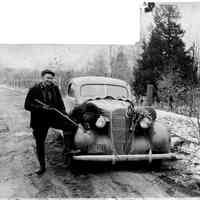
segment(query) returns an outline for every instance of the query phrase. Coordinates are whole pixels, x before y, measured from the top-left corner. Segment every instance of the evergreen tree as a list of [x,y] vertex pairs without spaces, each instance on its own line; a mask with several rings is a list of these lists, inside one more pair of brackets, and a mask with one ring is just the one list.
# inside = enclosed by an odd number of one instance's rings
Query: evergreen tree
[[180,13],[175,5],[161,5],[155,8],[154,17],[154,27],[151,33],[150,38],[148,43],[144,42],[143,47],[143,52],[140,59],[138,61],[138,69],[134,71],[134,75],[135,79],[133,84],[136,94],[141,95],[145,95],[146,89],[147,84],[153,84],[157,89],[159,80],[162,80],[163,75],[167,75],[169,73],[173,74],[178,78],[175,77],[171,80],[175,80],[173,84],[183,84],[188,83],[194,80],[195,74],[193,67],[192,58],[189,54],[185,49],[185,45],[182,39],[184,32],[181,27],[177,22],[180,17]]

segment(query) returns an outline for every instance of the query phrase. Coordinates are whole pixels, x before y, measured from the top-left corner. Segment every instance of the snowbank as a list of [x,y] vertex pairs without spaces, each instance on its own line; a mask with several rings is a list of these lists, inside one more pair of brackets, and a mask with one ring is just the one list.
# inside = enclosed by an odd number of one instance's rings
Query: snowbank
[[156,110],[157,114],[157,119],[158,121],[162,121],[165,125],[166,124],[169,129],[169,130],[172,135],[179,136],[189,141],[194,143],[198,143],[199,140],[200,142],[199,133],[199,129],[197,123],[197,119],[174,113],[161,110]]

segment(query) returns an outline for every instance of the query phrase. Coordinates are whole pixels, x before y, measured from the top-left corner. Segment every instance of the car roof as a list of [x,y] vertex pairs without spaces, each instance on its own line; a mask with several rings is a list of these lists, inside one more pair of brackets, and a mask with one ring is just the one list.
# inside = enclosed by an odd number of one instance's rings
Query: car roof
[[118,85],[126,87],[128,86],[128,83],[125,81],[118,79],[108,77],[98,76],[82,76],[84,77],[80,77],[72,78],[70,82],[71,83],[73,83],[77,85],[92,84],[105,84]]

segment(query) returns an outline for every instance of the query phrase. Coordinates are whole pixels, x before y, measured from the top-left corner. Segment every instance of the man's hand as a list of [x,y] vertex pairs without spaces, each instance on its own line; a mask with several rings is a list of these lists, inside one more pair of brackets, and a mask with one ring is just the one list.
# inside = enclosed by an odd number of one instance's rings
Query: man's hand
[[41,107],[45,110],[52,110],[52,108],[48,105],[44,105]]

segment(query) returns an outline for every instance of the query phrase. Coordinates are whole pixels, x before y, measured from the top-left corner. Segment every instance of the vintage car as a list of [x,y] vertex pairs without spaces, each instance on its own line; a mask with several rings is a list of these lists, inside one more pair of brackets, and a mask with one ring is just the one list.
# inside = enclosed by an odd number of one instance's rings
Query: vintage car
[[176,156],[170,152],[170,135],[166,127],[160,122],[156,120],[156,111],[150,107],[136,107],[135,104],[133,95],[131,93],[131,88],[127,82],[117,79],[105,77],[89,76],[85,77],[81,77],[73,78],[68,82],[67,95],[65,102],[68,113],[71,113],[72,119],[80,126],[74,137],[74,143],[77,153],[73,155],[73,160],[96,161],[111,161],[114,163],[117,161],[126,161],[147,160],[151,162],[153,160],[172,159]]

